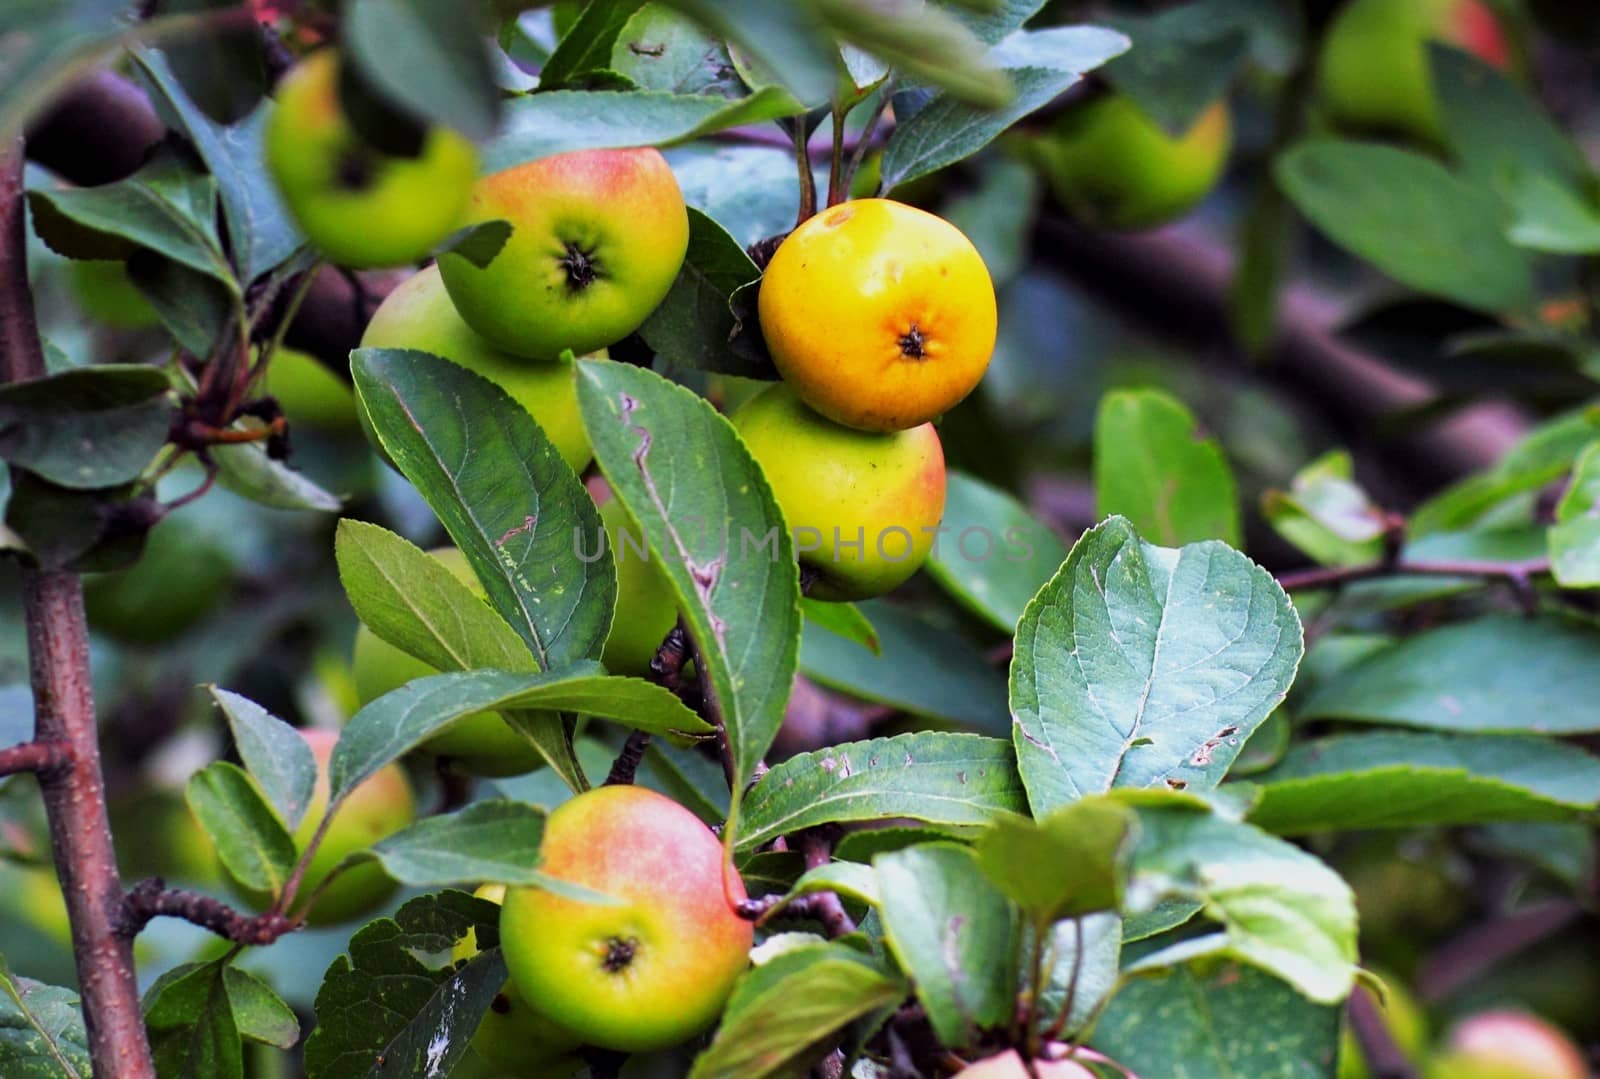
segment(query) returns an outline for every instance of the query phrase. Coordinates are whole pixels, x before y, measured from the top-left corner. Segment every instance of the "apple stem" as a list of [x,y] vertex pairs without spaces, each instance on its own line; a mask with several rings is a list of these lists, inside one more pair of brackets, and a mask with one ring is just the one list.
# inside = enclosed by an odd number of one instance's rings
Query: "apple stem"
[[879,104],[870,117],[857,141],[841,179],[841,201],[848,198],[856,176],[869,148],[873,146],[876,133],[885,116],[889,112],[895,87],[892,73],[879,87]]
[[817,207],[817,196],[815,176],[812,171],[808,147],[810,127],[805,117],[800,117],[792,124],[791,133],[798,166],[799,186],[799,205],[796,223],[797,227],[815,214]]

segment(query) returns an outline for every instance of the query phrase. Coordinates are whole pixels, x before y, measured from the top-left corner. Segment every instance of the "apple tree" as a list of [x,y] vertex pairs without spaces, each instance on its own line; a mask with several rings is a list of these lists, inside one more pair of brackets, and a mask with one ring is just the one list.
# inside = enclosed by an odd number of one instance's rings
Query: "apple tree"
[[1063,2],[1036,0],[459,0],[17,0],[0,13],[0,963],[0,1075],[9,1077],[758,1076],[1583,1079],[1600,1036],[1596,851],[1600,718],[1600,330],[1600,31],[1562,3],[1431,0]]

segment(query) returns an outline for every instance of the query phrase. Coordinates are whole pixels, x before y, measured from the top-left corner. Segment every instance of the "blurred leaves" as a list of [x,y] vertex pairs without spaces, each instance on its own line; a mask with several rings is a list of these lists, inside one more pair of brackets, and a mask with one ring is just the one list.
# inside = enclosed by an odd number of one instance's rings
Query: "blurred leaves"
[[388,103],[402,108],[421,121],[452,127],[472,139],[486,138],[495,131],[500,117],[500,96],[494,82],[490,56],[482,38],[481,14],[476,3],[442,5],[425,0],[349,0],[342,12],[341,52],[355,64],[365,85],[377,91]]
[[1198,436],[1196,419],[1181,402],[1163,392],[1150,390],[1109,392],[1101,400],[1095,426],[1094,473],[1098,517],[1118,515],[1128,518],[1141,535],[1166,547],[1215,538],[1236,547],[1242,544],[1237,493],[1233,474],[1217,441]]
[[1281,536],[1321,565],[1358,565],[1376,560],[1382,553],[1387,523],[1385,514],[1355,480],[1352,459],[1347,451],[1337,450],[1325,454],[1296,472],[1289,491],[1267,491],[1262,498],[1262,514]]
[[1548,531],[1552,569],[1556,580],[1565,587],[1600,587],[1600,440],[1590,444],[1577,459],[1569,485],[1557,507],[1556,522]]
[[168,378],[159,368],[139,365],[106,365],[71,370],[43,378],[0,387],[0,458],[61,486],[81,490],[112,487],[137,479],[163,445],[176,410]]
[[1131,833],[1135,823],[1131,810],[1106,796],[1091,796],[1059,807],[1035,822],[1022,817],[998,816],[979,837],[975,849],[981,869],[1040,927],[1062,920],[1119,908],[1122,901]]
[[953,470],[947,476],[946,504],[940,534],[926,564],[927,572],[966,607],[987,621],[995,629],[1010,635],[1029,601],[1065,561],[1067,550],[1054,533],[1039,522],[1008,493]]

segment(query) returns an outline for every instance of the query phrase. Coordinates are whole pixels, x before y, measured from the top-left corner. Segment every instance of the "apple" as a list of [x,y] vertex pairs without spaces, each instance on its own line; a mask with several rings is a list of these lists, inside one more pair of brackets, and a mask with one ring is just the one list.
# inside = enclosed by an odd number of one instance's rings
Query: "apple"
[[419,261],[460,226],[477,169],[477,154],[469,140],[442,126],[427,129],[417,157],[394,157],[366,144],[352,126],[339,101],[339,59],[335,50],[324,48],[304,58],[282,79],[264,133],[265,161],[288,210],[308,239],[325,257],[340,265],[358,268],[396,266]]
[[1108,1059],[1095,1051],[1080,1048],[1071,1059],[1036,1059],[1026,1062],[1016,1050],[1012,1049],[978,1060],[956,1073],[957,1079],[1096,1079],[1096,1074],[1082,1064],[1078,1063],[1079,1059],[1106,1063]]
[[[524,774],[541,766],[545,760],[529,741],[516,731],[496,712],[486,711],[462,717],[435,734],[423,747],[425,752],[454,762],[471,774],[499,777]],[[364,705],[416,678],[437,674],[441,671],[384,640],[363,625],[357,629],[353,650],[352,673],[359,702]],[[481,599],[486,595],[463,554],[454,548],[443,548],[428,552]]]
[[132,284],[124,261],[104,259],[74,259],[69,261],[67,270],[72,296],[81,310],[92,319],[114,328],[132,330],[149,328],[159,325],[159,316],[144,295]]
[[1090,226],[1126,230],[1154,227],[1184,215],[1212,191],[1224,172],[1231,144],[1231,120],[1226,102],[1213,102],[1182,135],[1171,135],[1148,116],[1129,96],[1107,92],[1072,105],[1059,115],[1048,131],[1022,142],[1023,151],[1040,171],[1056,200],[1076,219]]
[[888,199],[861,199],[825,209],[796,228],[776,249],[761,281],[757,305],[763,334],[779,372],[807,405],[840,424],[875,432],[909,429],[936,418],[965,398],[983,377],[995,348],[997,313],[993,282],[976,248],[958,228],[933,214]]
[[611,673],[644,677],[650,673],[650,664],[663,641],[677,622],[676,597],[654,554],[649,551],[644,535],[620,501],[613,496],[601,503],[599,508],[608,548],[612,551],[618,579],[617,601],[611,629],[602,654],[602,662]]
[[1431,145],[1441,144],[1443,135],[1427,52],[1428,42],[1444,42],[1468,51],[1496,68],[1508,69],[1513,61],[1509,41],[1491,6],[1483,0],[1350,0],[1329,25],[1317,69],[1318,97],[1329,119],[1336,127],[1355,132],[1398,136]]
[[666,296],[688,251],[688,218],[681,191],[663,156],[653,148],[574,151],[528,162],[482,178],[472,191],[467,223],[508,220],[513,230],[501,251],[482,269],[458,254],[446,253],[439,259],[445,286],[466,323],[500,348],[535,359],[551,360],[568,348],[578,355],[613,344],[637,329]]
[[[474,1034],[470,1049],[496,1074],[556,1076],[573,1074],[584,1066],[582,1060],[570,1054],[582,1044],[575,1036],[532,1009],[509,981],[497,995]],[[453,957],[459,963],[476,956],[479,950],[474,930],[454,946]],[[473,892],[477,897],[499,905],[503,903],[507,888],[499,884],[484,884]]]
[[[414,349],[432,353],[473,371],[495,383],[530,413],[575,473],[584,470],[593,454],[580,416],[573,365],[563,361],[531,362],[497,348],[471,330],[454,308],[436,265],[410,276],[387,296],[365,328],[361,347]],[[360,418],[371,432],[364,412]]]
[[1588,1079],[1592,1074],[1581,1052],[1564,1033],[1551,1024],[1531,1014],[1505,1010],[1481,1012],[1465,1019],[1453,1029],[1442,1052],[1435,1058],[1427,1074],[1430,1079]]
[[946,476],[941,442],[931,423],[892,433],[869,433],[839,425],[809,410],[788,386],[780,382],[745,404],[731,421],[765,474],[794,539],[801,561],[821,574],[808,594],[823,600],[860,599],[878,595],[902,583],[920,567],[932,547],[944,509]]
[[291,348],[278,347],[269,359],[263,390],[275,398],[292,425],[301,425],[333,433],[346,433],[361,430],[352,386],[311,355]]
[[597,787],[560,805],[548,817],[540,852],[542,872],[613,898],[612,904],[579,902],[536,887],[510,888],[503,904],[500,942],[516,989],[531,1006],[588,1044],[630,1053],[657,1050],[688,1040],[714,1024],[738,976],[747,968],[753,926],[735,914],[732,906],[747,897],[742,883],[730,867],[725,878],[721,843],[693,813],[662,795],[634,785]]
[[140,559],[126,569],[86,577],[84,589],[85,608],[91,627],[122,644],[155,645],[171,641],[202,621],[227,598],[236,570],[233,555],[218,541],[180,517],[167,517],[149,531]]

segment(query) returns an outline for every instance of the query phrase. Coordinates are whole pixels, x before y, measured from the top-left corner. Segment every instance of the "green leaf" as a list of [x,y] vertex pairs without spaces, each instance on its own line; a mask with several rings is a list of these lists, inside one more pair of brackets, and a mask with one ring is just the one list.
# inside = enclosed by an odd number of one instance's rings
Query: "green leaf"
[[1568,819],[1600,805],[1600,760],[1574,746],[1536,737],[1379,732],[1331,737],[1296,745],[1279,765],[1253,779],[1260,789],[1260,799],[1250,814],[1251,823],[1278,834],[1298,835],[1321,831]]
[[423,120],[451,127],[472,139],[486,138],[495,132],[500,116],[500,96],[493,79],[493,66],[472,6],[442,5],[426,0],[351,0],[342,10],[340,42],[344,55],[350,57],[366,83],[390,103]]
[[1557,523],[1549,529],[1549,543],[1553,573],[1558,583],[1569,588],[1600,586],[1600,440],[1589,445],[1575,463],[1570,483],[1557,508]]
[[906,989],[903,983],[872,960],[844,944],[821,942],[786,951],[745,973],[736,984],[711,1046],[698,1057],[690,1074],[693,1079],[758,1079],[801,1074],[813,1059],[832,1046],[834,1033],[855,1019],[901,1000]]
[[1387,524],[1384,513],[1355,481],[1352,458],[1347,451],[1337,450],[1326,453],[1301,469],[1293,477],[1289,492],[1269,491],[1262,496],[1262,513],[1270,524],[1285,539],[1319,563],[1327,565],[1359,565],[1381,557]]
[[926,567],[930,575],[966,607],[1004,633],[1013,632],[1027,604],[1067,557],[1067,548],[1051,530],[1034,519],[1026,508],[1010,495],[962,472],[951,471],[947,478],[945,513]]
[[1538,868],[1567,885],[1577,894],[1581,894],[1595,873],[1596,859],[1592,828],[1587,822],[1506,822],[1490,824],[1473,830],[1468,841],[1474,849],[1521,861]]
[[1581,151],[1536,99],[1506,75],[1470,53],[1441,43],[1429,43],[1427,61],[1438,102],[1441,125],[1453,156],[1464,174],[1490,187],[1497,187],[1515,174],[1543,175],[1568,187],[1581,189],[1589,183],[1590,171]]
[[228,231],[230,248],[242,281],[249,282],[291,257],[302,241],[291,220],[263,160],[263,131],[274,105],[267,98],[248,116],[231,125],[218,124],[197,107],[179,83],[166,57],[158,51],[135,49],[131,55],[156,107],[168,116],[169,125],[185,133],[217,183]]
[[43,569],[75,568],[81,571],[119,569],[135,560],[139,551],[138,537],[117,537],[108,528],[109,511],[126,508],[132,492],[132,487],[76,491],[54,485],[26,470],[10,470],[11,492],[5,506],[5,547],[25,551],[26,556]]
[[877,655],[815,623],[806,626],[801,645],[801,666],[807,677],[820,684],[921,716],[944,720],[1001,737],[1009,735],[1004,677],[984,660],[981,645],[892,604],[873,599],[860,605],[878,635],[880,649]]
[[742,791],[781,725],[795,667],[800,624],[798,574],[790,536],[764,477],[727,420],[701,398],[639,367],[586,361],[579,364],[579,403],[599,466],[631,516],[639,524],[674,593],[690,633],[710,701],[725,726],[734,766],[734,791]]
[[1459,732],[1573,734],[1600,730],[1600,716],[1591,705],[1600,695],[1600,631],[1584,621],[1553,615],[1530,618],[1505,615],[1484,617],[1415,634],[1318,684],[1295,709],[1301,719],[1334,718]]
[[1094,449],[1094,478],[1099,516],[1126,516],[1143,537],[1167,547],[1216,538],[1237,548],[1241,542],[1238,497],[1232,472],[1216,440],[1197,437],[1197,421],[1182,403],[1159,390],[1110,392],[1102,399],[1095,424]]
[[871,622],[855,603],[831,602],[802,597],[801,610],[806,621],[842,638],[853,641],[876,655],[881,655],[881,643]]
[[237,307],[228,287],[213,277],[190,268],[147,249],[132,251],[126,265],[128,279],[154,310],[161,323],[177,344],[197,356],[209,356],[222,338]]
[[688,141],[719,130],[794,115],[805,110],[780,88],[768,87],[734,102],[710,95],[660,93],[652,91],[556,91],[534,94],[510,103],[500,133],[482,147],[484,172],[494,172],[533,160],[575,150],[664,145]]
[[642,4],[642,0],[591,0],[583,9],[540,71],[540,90],[551,90],[580,81],[579,77],[589,72],[611,68],[613,46],[624,27]]
[[734,291],[759,279],[760,270],[728,232],[708,216],[691,207],[689,243],[684,263],[667,296],[637,331],[658,357],[675,367],[757,377],[771,377],[773,367],[756,325],[745,326],[736,318],[730,304]]
[[30,189],[29,198],[37,221],[41,202],[72,223],[97,233],[109,234],[153,251],[223,283],[237,295],[238,287],[216,232],[217,188],[214,178],[198,172],[170,153],[161,153],[130,177],[110,184],[81,188]]
[[1036,822],[1021,817],[1000,816],[982,833],[975,848],[980,867],[1029,917],[1036,926],[1107,910],[1117,910],[1121,902],[1134,817],[1127,807],[1105,796],[1091,796],[1057,808]]
[[680,94],[715,94],[730,98],[744,95],[745,89],[736,72],[726,44],[713,38],[667,3],[645,3],[636,10],[616,36],[607,67],[629,79],[641,89]]
[[294,1013],[271,986],[253,974],[230,965],[225,968],[224,982],[240,1035],[247,1040],[290,1051],[298,1044],[300,1036],[299,1022]]
[[1333,1074],[1338,1048],[1341,1009],[1313,1003],[1270,976],[1236,963],[1196,963],[1125,983],[1096,1025],[1089,1043],[1138,1075],[1174,1079],[1318,1079]]
[[209,447],[209,452],[219,468],[219,485],[249,500],[271,508],[302,511],[337,512],[343,507],[340,499],[285,463],[271,458],[262,444],[253,442]]
[[749,60],[782,85],[759,89],[793,105],[797,114],[826,101],[837,85],[839,60],[837,49],[822,25],[812,4],[781,0],[744,0],[736,5],[709,0],[672,0],[674,6],[689,15],[713,34],[735,46],[734,59],[744,76],[751,77]]
[[1143,543],[1125,519],[1112,518],[1082,535],[1059,572],[1032,602],[1019,624],[1011,670],[1011,703],[1020,771],[1036,815],[1082,796],[1116,787],[1172,787],[1202,790],[1216,786],[1251,733],[1283,699],[1294,677],[1303,649],[1300,622],[1287,597],[1271,576],[1240,553],[1214,540],[1174,550]]
[[11,1079],[89,1079],[91,1068],[87,1038],[79,998],[72,990],[14,977],[0,957],[0,1068]]
[[[886,190],[975,154],[1016,122],[1055,99],[1082,76],[1128,48],[1128,39],[1120,34],[1096,27],[1070,27],[1036,32],[1049,35],[1049,50],[1030,50],[1023,64],[1003,67],[1016,93],[1005,106],[987,111],[961,102],[947,93],[939,94],[896,127],[885,148],[882,164],[882,181]],[[1046,66],[1040,66],[1034,52],[1047,53],[1053,60]],[[1027,46],[1015,45],[1020,54]]]
[[169,380],[159,368],[141,365],[107,365],[76,369],[38,379],[0,387],[0,458],[64,487],[84,490],[116,486],[137,479],[164,444],[176,410]]
[[982,108],[1001,108],[1011,100],[1012,88],[1005,73],[989,63],[984,42],[980,41],[962,21],[935,5],[921,5],[909,11],[903,7],[877,7],[848,0],[813,0],[814,6],[830,33],[866,52],[915,81],[938,87],[954,100]]
[[1124,930],[1123,920],[1113,910],[1059,922],[1050,928],[1050,937],[1046,944],[1046,956],[1055,960],[1047,970],[1041,1001],[1039,1026],[1048,1030],[1067,1003],[1069,988],[1076,980],[1066,1024],[1059,1033],[1069,1036],[1075,1034],[1097,1015],[1099,1006],[1117,985]]
[[1409,529],[1411,536],[1425,536],[1431,533],[1463,531],[1476,525],[1498,507],[1514,497],[1539,489],[1567,474],[1577,456],[1600,435],[1600,410],[1581,409],[1558,416],[1533,428],[1491,468],[1463,479],[1418,507],[1411,517]]
[[1030,254],[1041,181],[1035,170],[1022,161],[1006,157],[984,159],[978,168],[975,188],[946,199],[940,213],[969,238],[977,249],[997,289],[1001,289],[1023,270]]
[[1525,312],[1535,303],[1530,263],[1504,236],[1500,203],[1488,190],[1455,176],[1431,158],[1390,146],[1314,138],[1284,152],[1276,161],[1275,176],[1299,210],[1334,241],[1406,285],[1488,313]]
[[[337,957],[327,971],[315,1002],[317,1022],[305,1046],[305,1066],[309,1079],[346,1079],[354,1075],[395,1079],[430,1074],[447,1075],[465,1053],[479,1023],[509,976],[498,946],[498,906],[456,891],[412,899],[391,919],[380,919],[359,930],[349,941],[348,954]],[[450,957],[453,944],[473,933],[482,951],[466,964],[453,968]]]
[[616,592],[615,570],[608,554],[589,562],[577,557],[574,535],[595,536],[602,526],[594,503],[537,423],[498,386],[471,371],[429,354],[405,350],[359,349],[351,355],[357,394],[387,452],[437,515],[483,585],[492,604],[525,641],[542,669],[548,670],[598,655],[609,631]]
[[217,760],[192,776],[185,787],[185,798],[191,810],[216,847],[218,855],[228,872],[247,888],[277,894],[287,880],[298,856],[289,832],[246,772],[229,762]]
[[883,899],[881,914],[886,941],[898,964],[911,975],[917,995],[940,1042],[948,1047],[973,1045],[979,1031],[1010,1023],[1016,1007],[1016,955],[1020,928],[1015,908],[980,869],[973,851],[959,845],[934,843],[879,855],[873,861]]
[[427,887],[484,881],[516,885],[547,885],[559,893],[580,892],[586,898],[604,899],[595,893],[566,884],[537,871],[546,815],[542,809],[515,801],[494,799],[474,803],[455,813],[425,818],[374,845],[372,850],[390,876],[408,885]]
[[608,676],[595,661],[582,661],[556,671],[525,674],[483,669],[421,677],[366,704],[346,724],[329,764],[332,799],[335,803],[384,766],[423,743],[437,731],[460,717],[483,711],[513,711],[509,717],[516,726],[519,712],[530,709],[583,712],[657,734],[704,734],[711,728],[667,689],[641,679]]
[[848,861],[833,861],[806,870],[784,896],[780,907],[804,895],[826,892],[834,892],[875,908],[881,907],[883,901],[875,871],[869,865]]
[[845,744],[796,755],[773,767],[746,795],[738,848],[750,850],[776,837],[821,824],[905,818],[943,825],[982,825],[1007,812],[1021,812],[1026,806],[1009,744],[1001,740],[968,734],[920,732]]
[[1139,838],[1133,855],[1134,881],[1129,890],[1146,896],[1190,899],[1201,903],[1206,917],[1221,924],[1220,933],[1181,940],[1138,960],[1129,970],[1144,971],[1182,964],[1201,957],[1225,956],[1243,961],[1285,980],[1313,1001],[1330,1005],[1344,999],[1353,985],[1356,957],[1356,914],[1353,894],[1344,880],[1317,858],[1254,827],[1204,812],[1172,808],[1143,808],[1139,814]]
[[144,1001],[145,1020],[158,1073],[163,1076],[203,1077],[222,1079],[243,1079],[245,1072],[241,1037],[226,979],[227,960],[218,960],[206,963],[190,964],[169,972],[152,985]]
[[1584,255],[1600,253],[1600,207],[1579,191],[1541,174],[1519,174],[1505,185],[1513,219],[1508,232],[1509,240],[1519,247],[1534,251],[1564,255]]
[[241,759],[263,795],[291,832],[298,827],[313,798],[317,775],[317,764],[309,745],[298,731],[251,700],[213,685],[207,688],[225,715]]
[[1174,136],[1188,130],[1211,104],[1226,97],[1229,86],[1250,55],[1250,26],[1233,0],[1203,0],[1144,18],[1123,18],[1111,24],[1131,38],[1134,47],[1107,64],[1101,75],[1116,89],[1131,99],[1155,122]]

